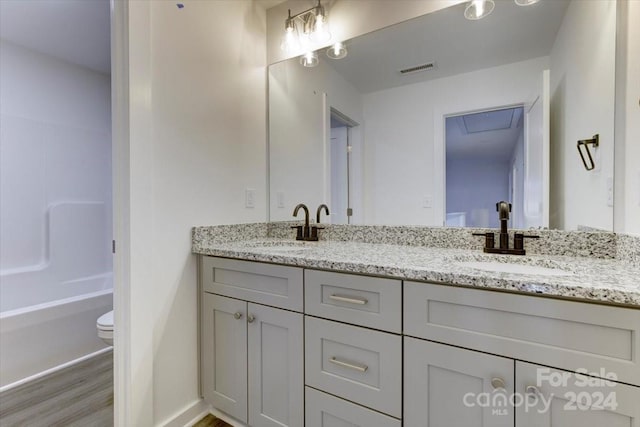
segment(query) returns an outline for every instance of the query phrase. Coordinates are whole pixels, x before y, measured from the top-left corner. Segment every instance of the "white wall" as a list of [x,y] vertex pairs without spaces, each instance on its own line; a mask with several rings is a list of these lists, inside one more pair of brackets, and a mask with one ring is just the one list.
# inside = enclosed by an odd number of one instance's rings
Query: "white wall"
[[[1,40],[0,45],[0,152],[0,272],[3,284],[8,286],[15,280],[28,281],[31,276],[38,281],[47,280],[49,300],[72,296],[64,281],[111,272],[111,185],[110,76]],[[76,289],[72,294],[85,293],[92,290]]]
[[[526,61],[372,93],[364,96],[365,133],[364,138],[364,164],[365,224],[406,224],[438,226],[444,224],[444,152],[444,115],[468,112],[531,102],[532,91],[543,70],[548,67],[548,57],[543,57]],[[430,196],[433,201],[433,208],[423,208],[424,196]]]
[[[190,252],[192,226],[264,221],[266,217],[266,98],[265,13],[252,1],[184,1],[185,8],[179,9],[174,2],[134,1],[129,3],[129,147],[118,160],[128,161],[129,186],[120,193],[130,205],[121,232],[127,235],[130,267],[121,286],[124,315],[129,321],[129,329],[118,340],[129,352],[122,380],[129,399],[118,407],[118,411],[128,411],[129,417],[123,424],[133,426],[162,425],[198,402],[196,260]],[[256,208],[245,208],[245,188],[256,189]]]
[[[329,17],[330,31],[333,37],[329,43],[313,45],[312,49],[317,49],[338,41],[344,41],[363,34],[373,31],[463,2],[464,0],[387,0],[365,1],[343,0],[323,0],[322,3],[326,8]],[[267,10],[267,63],[271,64],[301,54],[297,52],[288,55],[280,49],[287,11],[290,8],[292,15],[303,11],[317,5],[317,0],[288,0]]]
[[632,234],[640,235],[640,105],[640,78],[640,29],[637,24],[640,20],[640,1],[634,0],[621,2],[619,29],[619,61],[617,65],[616,100],[618,108],[616,112],[616,157],[615,226],[615,231]]
[[[358,123],[363,123],[362,95],[322,59],[318,67],[312,68],[305,68],[296,61],[287,61],[272,65],[269,69],[269,79],[270,133],[269,142],[270,164],[270,221],[292,220],[293,208],[299,203],[305,203],[312,211],[321,203],[330,204],[330,160],[329,133],[330,107],[336,109]],[[284,207],[278,207],[278,192],[284,196]],[[352,136],[357,139],[360,134],[353,132]]]
[[[550,56],[551,80],[551,180],[554,184],[551,189],[551,205],[554,209],[550,214],[550,228],[573,230],[582,225],[609,230],[613,230],[613,207],[607,204],[607,178],[613,178],[614,134],[614,111],[611,107],[615,100],[615,50],[610,47],[615,46],[616,4],[612,1],[573,1],[568,8]],[[596,170],[586,172],[576,148],[577,140],[590,138],[595,134],[599,134],[601,147],[595,150]]]

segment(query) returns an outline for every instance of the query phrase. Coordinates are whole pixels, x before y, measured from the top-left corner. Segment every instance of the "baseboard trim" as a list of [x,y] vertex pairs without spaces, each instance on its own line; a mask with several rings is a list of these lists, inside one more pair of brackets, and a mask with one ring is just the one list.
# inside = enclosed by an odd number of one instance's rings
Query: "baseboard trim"
[[228,415],[210,406],[209,413],[222,420],[234,427],[248,427],[248,425],[240,422],[236,420]]
[[209,413],[211,408],[203,399],[200,399],[187,406],[187,407],[166,423],[162,424],[163,427],[190,427]]

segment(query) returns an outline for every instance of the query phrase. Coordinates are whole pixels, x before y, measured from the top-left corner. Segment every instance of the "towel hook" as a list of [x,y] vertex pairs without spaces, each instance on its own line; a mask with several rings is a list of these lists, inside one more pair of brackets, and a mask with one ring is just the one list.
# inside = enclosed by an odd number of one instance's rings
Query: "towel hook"
[[[588,145],[593,145],[593,147],[599,147],[599,134],[595,134],[592,139],[580,140],[577,143],[577,148],[580,155],[585,168],[588,171],[595,169],[595,164]],[[586,159],[584,152],[586,152]],[[582,150],[581,147],[585,147]]]

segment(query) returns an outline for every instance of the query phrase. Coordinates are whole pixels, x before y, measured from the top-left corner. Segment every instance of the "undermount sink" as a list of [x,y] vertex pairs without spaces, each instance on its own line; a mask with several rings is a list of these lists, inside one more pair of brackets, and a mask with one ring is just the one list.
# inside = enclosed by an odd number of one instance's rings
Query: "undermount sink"
[[261,248],[268,250],[270,252],[283,252],[287,253],[296,252],[302,252],[306,250],[311,249],[311,247],[307,246],[298,246],[292,245],[294,246],[272,246],[268,247],[266,246]]
[[463,267],[486,271],[507,273],[516,274],[523,274],[549,276],[570,276],[574,273],[563,269],[545,267],[533,265],[520,264],[504,262],[486,261],[470,261],[468,262],[457,262],[456,265]]
[[288,253],[308,250],[313,247],[313,243],[302,241],[290,241],[286,240],[282,241],[275,240],[273,241],[264,241],[248,242],[242,246],[244,246],[247,248],[256,249],[262,249],[267,250],[270,252],[284,252]]

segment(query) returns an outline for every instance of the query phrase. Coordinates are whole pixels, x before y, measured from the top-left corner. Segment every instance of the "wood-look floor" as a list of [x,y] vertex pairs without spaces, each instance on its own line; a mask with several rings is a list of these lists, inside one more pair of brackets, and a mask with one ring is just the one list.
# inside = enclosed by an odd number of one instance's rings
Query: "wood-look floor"
[[227,423],[217,418],[212,415],[207,415],[206,417],[194,424],[194,427],[232,427]]
[[0,394],[0,427],[113,427],[113,353],[110,351],[33,381],[21,385]]

